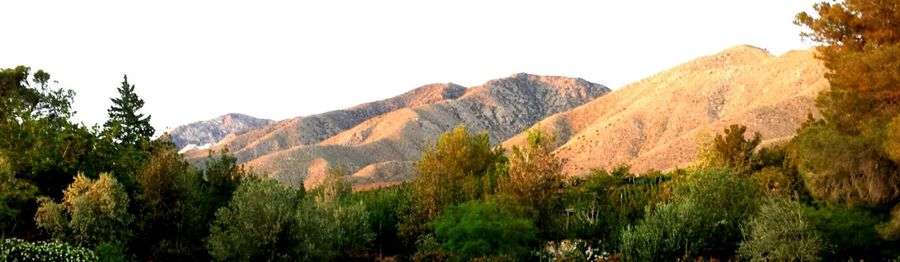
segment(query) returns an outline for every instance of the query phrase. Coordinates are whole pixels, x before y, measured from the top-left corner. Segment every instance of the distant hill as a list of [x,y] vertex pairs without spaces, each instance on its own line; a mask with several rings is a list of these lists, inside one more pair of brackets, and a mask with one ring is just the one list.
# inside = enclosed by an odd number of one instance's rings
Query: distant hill
[[[267,154],[291,148],[295,146],[313,145],[350,128],[368,119],[402,108],[426,105],[462,96],[467,88],[451,83],[446,84],[433,84],[420,87],[395,97],[359,105],[346,109],[332,111],[320,114],[279,121],[247,132],[242,134],[226,138],[211,148],[216,150],[227,147],[240,162],[245,162]],[[184,154],[189,159],[199,159],[207,156],[206,152],[195,152]]]
[[315,144],[297,145],[289,149],[266,154],[247,162],[248,166],[259,172],[264,172],[286,183],[313,185],[320,181],[326,168],[341,165],[359,183],[371,183],[409,179],[412,174],[411,163],[419,157],[420,151],[427,143],[435,140],[443,133],[459,125],[465,125],[475,132],[488,132],[493,143],[499,143],[522,131],[536,122],[550,115],[568,110],[610,92],[607,87],[576,78],[517,74],[510,77],[489,81],[482,85],[470,88],[461,97],[429,104],[413,105],[371,118]]
[[[695,158],[699,134],[704,133],[715,135],[731,124],[747,125],[750,131],[759,131],[764,140],[772,141],[790,139],[809,113],[818,114],[814,100],[818,93],[829,86],[824,76],[826,68],[814,57],[814,51],[791,51],[777,58],[762,49],[750,46],[737,46],[713,55],[699,58],[621,88],[612,93],[571,110],[548,117],[539,123],[541,128],[558,133],[557,154],[566,160],[565,172],[572,175],[583,174],[593,168],[608,168],[621,163],[630,164],[635,171],[664,170],[686,166]],[[504,142],[505,146],[524,144],[525,134],[520,134]]]
[[207,148],[217,143],[227,136],[241,134],[249,130],[273,123],[273,120],[261,119],[246,115],[234,113],[231,113],[208,120],[200,121],[177,127],[168,131],[177,147],[181,152]]

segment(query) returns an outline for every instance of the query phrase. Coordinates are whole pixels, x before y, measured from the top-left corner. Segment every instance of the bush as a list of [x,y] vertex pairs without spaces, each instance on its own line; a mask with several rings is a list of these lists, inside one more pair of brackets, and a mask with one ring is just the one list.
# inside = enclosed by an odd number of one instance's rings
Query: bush
[[469,201],[454,207],[447,208],[430,224],[433,228],[435,236],[443,249],[449,251],[452,260],[461,261],[468,261],[475,258],[506,257],[525,258],[536,245],[538,238],[538,230],[534,223],[526,218],[526,212],[522,208],[493,199],[486,202],[479,200]]
[[740,244],[739,255],[753,261],[818,261],[820,255],[825,248],[825,244],[818,232],[814,230],[809,220],[805,215],[799,202],[775,198],[768,198],[760,208],[758,213],[751,218],[742,230],[746,239]]
[[707,256],[721,258],[732,257],[741,239],[740,224],[756,210],[759,192],[754,183],[747,178],[734,175],[725,170],[714,169],[697,171],[691,174],[687,178],[676,183],[673,190],[673,202],[656,205],[654,212],[650,214],[633,228],[629,228],[623,233],[620,248],[621,252],[628,258],[636,260],[670,260],[676,257]]
[[88,249],[77,247],[59,241],[45,242],[29,242],[19,239],[12,238],[10,239],[3,239],[0,243],[0,260],[14,262],[37,261],[98,261],[98,256]]

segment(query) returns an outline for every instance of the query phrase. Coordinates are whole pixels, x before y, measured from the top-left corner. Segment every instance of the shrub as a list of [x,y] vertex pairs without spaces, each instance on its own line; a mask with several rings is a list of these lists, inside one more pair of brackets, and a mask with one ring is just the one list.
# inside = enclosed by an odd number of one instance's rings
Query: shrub
[[776,198],[768,198],[760,208],[757,214],[752,217],[742,229],[745,239],[740,245],[739,256],[755,261],[818,261],[820,255],[825,248],[825,244],[818,232],[813,229],[809,219],[805,216],[800,202]]
[[0,243],[0,260],[14,262],[39,261],[71,261],[75,262],[82,261],[98,261],[98,257],[91,250],[70,245],[59,241],[45,242],[27,242],[20,239],[11,238],[9,239],[3,239]]
[[522,208],[493,199],[486,202],[479,200],[469,201],[454,207],[446,208],[430,225],[434,228],[435,235],[442,248],[450,253],[452,260],[461,261],[467,261],[475,258],[500,257],[513,257],[522,259],[528,255],[537,242],[538,230],[534,223],[526,218],[526,212]]

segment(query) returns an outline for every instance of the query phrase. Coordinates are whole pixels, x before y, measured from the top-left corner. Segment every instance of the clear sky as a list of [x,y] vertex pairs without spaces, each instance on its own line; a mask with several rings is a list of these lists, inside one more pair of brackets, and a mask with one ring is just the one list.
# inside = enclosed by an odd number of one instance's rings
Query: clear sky
[[712,54],[737,44],[748,44],[764,48],[775,54],[811,46],[798,37],[801,28],[791,23],[796,12],[809,10],[815,1],[777,0],[743,1],[722,0],[694,1],[358,1],[4,1],[0,15],[3,38],[0,42],[0,69],[23,65],[48,71],[63,87],[76,90],[76,120],[89,125],[105,121],[110,101],[125,73],[146,103],[143,112],[152,115],[152,124],[160,130],[233,112],[277,120],[338,109],[373,100],[387,98],[428,83],[451,82],[469,87],[519,72],[580,77],[614,89],[699,56]]

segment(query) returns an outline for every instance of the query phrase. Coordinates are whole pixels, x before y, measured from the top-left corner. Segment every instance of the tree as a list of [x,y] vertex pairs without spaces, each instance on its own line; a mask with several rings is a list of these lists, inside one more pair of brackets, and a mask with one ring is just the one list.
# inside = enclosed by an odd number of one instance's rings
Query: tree
[[4,235],[8,229],[10,232],[15,231],[16,225],[20,223],[19,219],[23,208],[29,200],[33,200],[37,189],[34,185],[26,180],[15,177],[9,164],[4,156],[0,153],[0,226],[3,230],[0,235]]
[[673,190],[673,202],[657,204],[649,215],[635,226],[627,229],[622,235],[620,250],[630,260],[670,260],[681,257],[709,256],[717,258],[725,258],[732,257],[742,237],[740,227],[744,220],[754,214],[758,205],[759,191],[750,179],[742,176],[737,176],[726,170],[714,169],[695,171],[686,178],[675,183]]
[[128,83],[127,75],[118,89],[119,97],[111,98],[112,104],[108,110],[108,118],[99,132],[101,137],[97,147],[97,156],[101,161],[101,169],[111,172],[120,181],[124,184],[129,193],[135,194],[138,190],[134,177],[136,173],[144,164],[150,156],[151,144],[151,137],[155,131],[150,124],[150,117],[138,112],[144,106],[144,101],[134,92],[135,86]]
[[741,243],[738,253],[744,258],[754,261],[818,261],[826,247],[824,240],[815,230],[806,216],[799,202],[778,198],[767,198],[755,215],[749,219],[742,229],[745,239]]
[[443,249],[449,252],[452,261],[469,261],[476,258],[503,257],[512,260],[522,260],[528,257],[531,250],[539,244],[538,237],[539,230],[527,216],[527,207],[522,207],[495,199],[486,201],[480,200],[469,201],[442,211],[440,216],[433,221],[430,225],[434,228],[435,236]]
[[491,149],[488,134],[471,135],[465,127],[460,126],[453,130],[443,134],[436,143],[430,145],[425,148],[420,159],[416,164],[416,177],[412,183],[411,199],[413,199],[411,213],[405,216],[401,231],[407,236],[417,236],[423,234],[422,225],[436,217],[443,206],[459,204],[469,200],[482,198],[496,191],[498,174],[505,172],[505,159],[502,148]]
[[723,130],[723,134],[718,134],[707,144],[705,140],[701,138],[701,147],[699,151],[698,164],[697,168],[705,168],[716,167],[727,168],[732,170],[739,174],[748,174],[753,171],[754,152],[756,148],[761,142],[761,135],[756,131],[750,140],[744,137],[747,130],[746,126],[734,124]]
[[17,213],[13,223],[1,228],[2,234],[25,235],[36,229],[31,218],[37,208],[33,200],[35,195],[46,195],[58,199],[79,170],[91,171],[90,157],[95,139],[85,127],[71,123],[69,119],[74,113],[71,109],[74,95],[73,91],[56,87],[47,72],[40,70],[33,72],[30,67],[19,66],[11,69],[0,69],[0,151],[4,156],[5,165],[9,172],[4,179],[5,187],[2,194],[10,196],[4,204],[9,205],[11,213],[1,212],[8,215]]
[[218,261],[293,261],[298,257],[295,247],[299,245],[291,230],[295,222],[295,215],[301,194],[294,190],[273,180],[265,179],[249,179],[240,184],[228,205],[219,209],[216,213],[216,218],[211,227],[207,245],[211,256]]
[[552,153],[552,145],[555,141],[555,137],[551,134],[542,133],[538,127],[528,132],[528,145],[523,148],[514,146],[509,161],[508,176],[500,177],[499,189],[500,193],[511,196],[516,203],[529,207],[536,211],[533,217],[544,239],[559,238],[563,226],[561,218],[564,210],[560,191],[563,187],[562,161]]
[[891,157],[892,151],[896,146],[891,138],[896,126],[888,124],[900,114],[900,28],[895,23],[900,14],[900,3],[895,1],[873,0],[849,0],[837,3],[824,2],[814,5],[815,14],[799,13],[794,23],[807,27],[808,31],[802,33],[803,37],[819,43],[820,57],[830,71],[826,75],[831,87],[817,97],[817,107],[822,111],[823,119],[806,124],[793,141],[800,163],[799,167],[808,181],[813,195],[833,203],[838,202],[884,206],[896,205],[900,200],[900,187],[892,186],[900,183],[899,163]]
[[156,150],[144,166],[138,171],[137,180],[140,189],[135,198],[139,214],[137,222],[138,235],[135,246],[140,248],[134,251],[140,256],[153,260],[194,260],[203,259],[204,250],[202,240],[208,233],[209,215],[216,210],[209,207],[207,192],[201,187],[202,178],[198,172],[187,164],[172,146],[166,149]]
[[241,180],[249,175],[242,165],[237,164],[237,158],[228,154],[228,149],[226,148],[219,152],[219,157],[214,157],[214,152],[210,151],[205,164],[206,168],[203,171],[203,176],[206,180],[211,196],[211,204],[214,210],[226,205],[230,200],[235,190],[240,184]]
[[146,116],[138,112],[144,105],[144,101],[134,92],[135,86],[128,83],[127,74],[122,82],[122,86],[117,89],[119,94],[119,98],[112,98],[113,105],[108,110],[109,118],[104,126],[108,132],[110,132],[116,143],[132,147],[140,146],[144,143],[149,142],[150,138],[155,132],[154,128],[150,125],[150,120],[151,116]]
[[56,238],[70,241],[78,245],[92,248],[103,242],[118,243],[124,243],[132,236],[129,227],[134,217],[128,213],[129,198],[122,185],[118,183],[114,177],[104,173],[96,181],[79,174],[73,183],[65,190],[62,203],[58,204],[46,197],[38,198],[40,206],[35,216],[35,220],[40,228],[47,230]]

